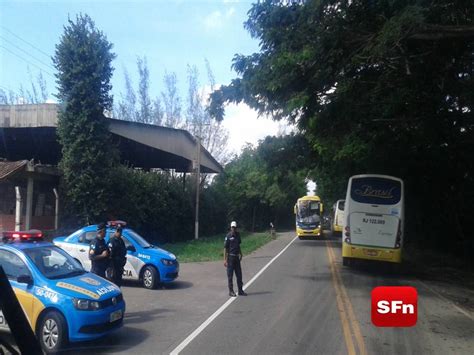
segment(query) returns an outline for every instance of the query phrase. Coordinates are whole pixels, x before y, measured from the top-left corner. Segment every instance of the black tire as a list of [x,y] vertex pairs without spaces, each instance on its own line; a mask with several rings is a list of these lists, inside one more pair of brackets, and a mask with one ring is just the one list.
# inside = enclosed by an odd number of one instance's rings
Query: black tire
[[143,287],[147,288],[148,289],[156,289],[160,281],[159,273],[155,267],[148,265],[143,269],[142,276],[142,281]]
[[351,259],[346,257],[342,257],[342,262],[343,266],[350,267],[352,263],[351,264]]
[[67,323],[62,314],[53,310],[43,314],[37,327],[37,337],[44,352],[48,354],[54,354],[59,352],[68,343],[68,332]]

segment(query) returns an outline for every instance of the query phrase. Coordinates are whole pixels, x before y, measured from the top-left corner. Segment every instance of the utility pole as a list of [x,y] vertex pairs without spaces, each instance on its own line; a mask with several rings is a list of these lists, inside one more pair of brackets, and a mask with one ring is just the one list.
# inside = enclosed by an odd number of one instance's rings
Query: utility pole
[[200,184],[200,169],[201,161],[200,163],[201,153],[201,137],[197,135],[197,154],[196,165],[197,163],[196,170],[196,197],[195,218],[195,239],[196,241],[199,237],[199,206]]

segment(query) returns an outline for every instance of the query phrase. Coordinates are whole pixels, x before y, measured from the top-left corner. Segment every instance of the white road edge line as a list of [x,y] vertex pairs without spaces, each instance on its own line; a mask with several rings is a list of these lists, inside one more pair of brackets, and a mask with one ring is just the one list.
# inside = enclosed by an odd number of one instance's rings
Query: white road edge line
[[[187,345],[197,337],[208,325],[222,313],[225,309],[237,299],[237,297],[231,297],[216,311],[205,321],[195,330],[182,342],[173,350],[171,351],[170,355],[178,355],[181,351],[185,349]],[[274,257],[249,281],[243,286],[243,289],[246,290],[266,269],[282,254],[286,251],[289,247],[297,238],[297,236],[294,238]]]

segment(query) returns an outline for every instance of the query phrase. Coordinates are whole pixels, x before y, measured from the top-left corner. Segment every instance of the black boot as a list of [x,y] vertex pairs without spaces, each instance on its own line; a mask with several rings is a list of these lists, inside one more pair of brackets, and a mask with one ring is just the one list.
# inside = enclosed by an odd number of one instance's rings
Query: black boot
[[229,290],[229,296],[232,297],[236,297],[236,295],[234,291],[233,290]]

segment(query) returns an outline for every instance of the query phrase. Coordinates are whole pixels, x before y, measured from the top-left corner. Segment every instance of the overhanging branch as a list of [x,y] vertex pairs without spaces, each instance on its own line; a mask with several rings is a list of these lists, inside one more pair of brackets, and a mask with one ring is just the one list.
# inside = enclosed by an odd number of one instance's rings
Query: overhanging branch
[[443,40],[457,38],[474,38],[474,26],[445,26],[431,25],[424,29],[413,34],[409,36],[410,39],[419,40],[432,40],[430,41]]

